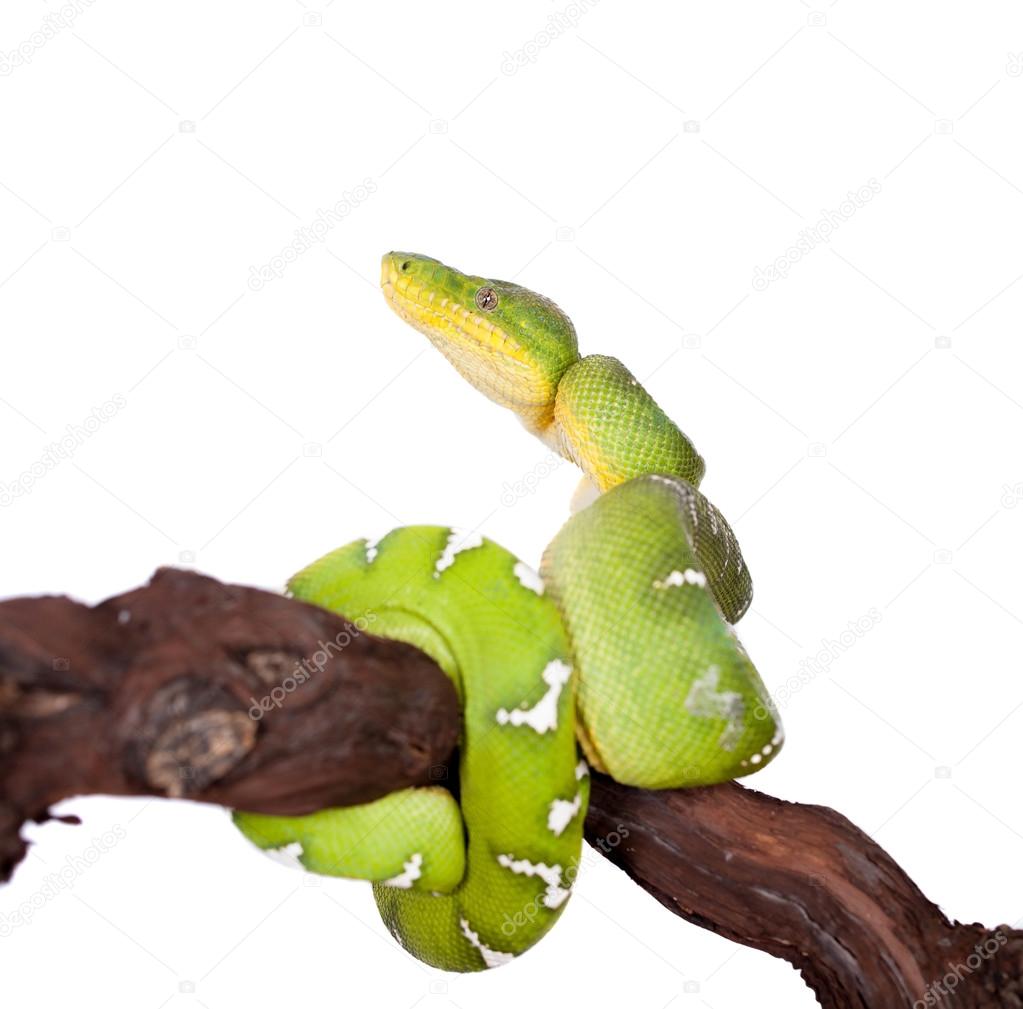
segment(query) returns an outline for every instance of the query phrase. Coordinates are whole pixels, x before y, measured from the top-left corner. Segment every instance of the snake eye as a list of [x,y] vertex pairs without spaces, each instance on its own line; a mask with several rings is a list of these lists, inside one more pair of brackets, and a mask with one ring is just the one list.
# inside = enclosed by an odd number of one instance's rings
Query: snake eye
[[495,309],[498,303],[498,296],[496,291],[492,287],[486,286],[479,289],[475,296],[475,302],[478,308],[482,311],[489,312]]

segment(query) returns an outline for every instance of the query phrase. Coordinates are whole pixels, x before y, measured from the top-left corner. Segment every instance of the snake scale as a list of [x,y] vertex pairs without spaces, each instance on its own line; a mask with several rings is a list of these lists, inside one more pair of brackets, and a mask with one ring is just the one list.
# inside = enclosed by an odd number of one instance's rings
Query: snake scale
[[512,283],[467,275],[426,256],[396,252],[382,257],[381,287],[392,309],[431,341],[474,387],[518,416],[527,429],[584,471],[579,507],[547,547],[538,573],[481,535],[433,526],[403,526],[376,540],[359,539],[311,564],[288,582],[292,595],[356,619],[373,616],[373,632],[417,645],[441,666],[456,686],[464,712],[456,788],[434,786],[402,790],[365,805],[290,818],[235,812],[235,823],[260,849],[289,852],[312,872],[372,880],[379,910],[392,935],[413,955],[442,970],[472,971],[507,963],[542,937],[562,912],[578,869],[591,766],[628,785],[659,789],[713,784],[748,774],[770,762],[782,744],[782,730],[768,693],[732,628],[751,603],[752,583],[734,535],[721,513],[697,490],[706,467],[692,444],[619,360],[602,355],[580,357],[573,322],[549,299]]

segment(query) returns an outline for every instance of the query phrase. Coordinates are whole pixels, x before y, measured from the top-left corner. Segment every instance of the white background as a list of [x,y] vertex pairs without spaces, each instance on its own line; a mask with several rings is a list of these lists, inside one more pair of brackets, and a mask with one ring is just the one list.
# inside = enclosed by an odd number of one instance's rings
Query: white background
[[[188,564],[224,579],[278,588],[292,571],[336,545],[410,521],[474,526],[533,562],[564,518],[577,475],[463,382],[425,340],[389,313],[376,287],[380,253],[395,248],[426,252],[470,271],[518,281],[554,297],[576,322],[583,351],[619,355],[695,441],[709,465],[703,488],[734,523],[757,587],[741,636],[781,706],[789,738],[783,755],[752,783],[776,796],[834,806],[871,834],[950,915],[993,925],[1023,916],[1015,872],[1023,850],[1017,783],[1021,708],[1019,555],[1023,539],[1023,384],[1020,319],[1023,308],[1023,11],[1011,3],[946,4],[779,0],[717,4],[475,4],[279,2],[155,5],[97,0],[37,48],[47,3],[19,0],[0,14],[0,52],[26,47],[32,60],[0,74],[0,320],[0,481],[10,486],[60,437],[118,394],[125,406],[0,513],[3,595],[63,591],[93,602],[144,581],[159,564]],[[234,834],[222,810],[157,802],[91,799],[66,803],[86,824],[31,830],[38,843],[0,900],[9,915],[108,829],[125,837],[0,942],[0,985],[7,1000],[142,1009],[298,1004],[488,1007],[607,1002],[644,1008],[815,1004],[789,966],[683,923],[594,856],[560,925],[531,953],[495,975],[445,978],[410,959],[385,935],[365,884],[307,878],[265,860]],[[313,247],[256,292],[247,281],[304,227],[368,179],[375,190]],[[880,618],[818,676],[802,664],[874,607]],[[790,258],[786,277],[753,287],[753,277],[838,212],[831,240]],[[847,193],[875,184],[872,201],[844,216]],[[569,11],[571,27],[550,30],[555,11]]]

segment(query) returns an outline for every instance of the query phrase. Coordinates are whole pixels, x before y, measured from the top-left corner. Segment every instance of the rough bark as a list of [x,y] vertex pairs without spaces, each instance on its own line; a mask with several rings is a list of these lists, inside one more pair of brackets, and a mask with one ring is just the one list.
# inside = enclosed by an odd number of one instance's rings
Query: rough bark
[[162,569],[147,586],[90,608],[63,597],[23,598],[0,602],[0,879],[5,879],[25,851],[17,831],[24,820],[46,820],[48,807],[61,799],[81,794],[158,795],[196,799],[259,812],[304,813],[326,806],[358,804],[425,780],[449,756],[458,738],[458,701],[451,682],[429,658],[410,646],[377,638],[333,613],[272,593],[228,585],[188,572]]
[[586,827],[589,841],[671,911],[693,923],[793,963],[825,1008],[846,1009],[945,1006],[967,1009],[1023,1007],[1023,931],[951,922],[916,886],[885,851],[844,817],[830,808],[782,801],[733,783],[708,788],[654,792],[625,787],[604,776],[595,775]]
[[[369,800],[398,788],[442,777],[459,732],[457,701],[449,680],[416,649],[374,637],[333,614],[278,595],[220,583],[191,573],[164,570],[147,586],[91,608],[62,597],[13,599],[0,603],[0,879],[7,879],[26,850],[18,832],[26,820],[46,820],[50,805],[68,796],[98,793],[179,797],[272,813],[293,814]],[[928,1006],[1023,1008],[1023,932],[950,922],[880,847],[838,813],[822,807],[783,802],[735,784],[687,791],[650,792],[625,787],[596,774],[586,827],[588,840],[671,911],[702,927],[792,962],[827,1009],[893,1009]]]

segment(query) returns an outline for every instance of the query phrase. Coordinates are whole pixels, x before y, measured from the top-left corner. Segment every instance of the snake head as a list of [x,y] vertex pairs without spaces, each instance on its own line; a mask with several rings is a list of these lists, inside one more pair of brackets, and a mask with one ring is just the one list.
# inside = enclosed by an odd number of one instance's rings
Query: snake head
[[465,274],[430,257],[404,252],[390,252],[382,257],[381,286],[388,303],[398,316],[428,337],[467,381],[490,399],[513,410],[530,429],[539,434],[551,423],[557,386],[566,369],[578,359],[577,339],[572,321],[553,301],[514,283]]

